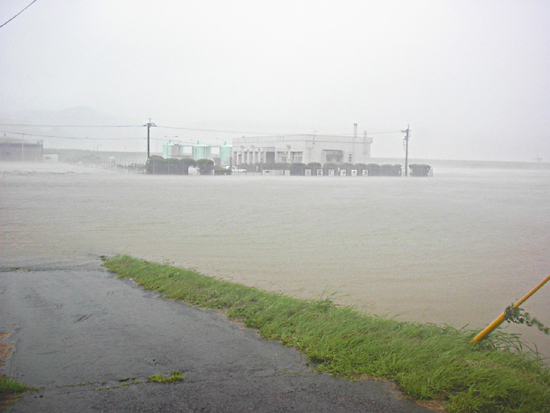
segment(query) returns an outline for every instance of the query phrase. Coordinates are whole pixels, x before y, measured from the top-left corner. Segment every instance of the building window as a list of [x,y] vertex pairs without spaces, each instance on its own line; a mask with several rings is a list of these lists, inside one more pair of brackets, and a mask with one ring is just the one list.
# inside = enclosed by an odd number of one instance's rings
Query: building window
[[341,163],[343,160],[344,155],[343,151],[339,150],[324,150],[324,156],[323,156],[326,163]]
[[276,163],[287,163],[288,161],[288,152],[284,151],[277,151],[276,156]]
[[303,156],[303,152],[291,152],[291,162],[294,163],[302,163]]

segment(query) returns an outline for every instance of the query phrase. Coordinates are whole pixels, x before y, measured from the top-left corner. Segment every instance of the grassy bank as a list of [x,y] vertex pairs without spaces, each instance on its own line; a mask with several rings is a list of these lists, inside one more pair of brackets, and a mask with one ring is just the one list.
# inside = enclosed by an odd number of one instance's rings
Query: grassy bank
[[24,392],[28,387],[14,379],[8,378],[3,375],[0,375],[0,411],[2,411],[12,402]]
[[20,393],[27,390],[27,386],[18,382],[18,381],[14,379],[8,378],[0,374],[0,394],[15,394]]
[[271,293],[202,275],[193,271],[144,261],[125,256],[117,256],[103,263],[108,270],[134,280],[145,288],[162,293],[165,298],[180,300],[204,308],[225,310],[228,317],[243,321],[246,326],[257,329],[265,339],[279,340],[284,345],[297,348],[318,365],[318,370],[352,379],[360,379],[364,377],[382,377],[397,383],[404,393],[417,400],[430,400],[440,402],[448,412],[550,412],[550,371],[546,365],[529,354],[515,352],[503,345],[507,339],[486,341],[480,344],[470,343],[476,332],[457,330],[447,326],[403,322],[361,313],[347,307],[337,307],[329,300],[306,301]]

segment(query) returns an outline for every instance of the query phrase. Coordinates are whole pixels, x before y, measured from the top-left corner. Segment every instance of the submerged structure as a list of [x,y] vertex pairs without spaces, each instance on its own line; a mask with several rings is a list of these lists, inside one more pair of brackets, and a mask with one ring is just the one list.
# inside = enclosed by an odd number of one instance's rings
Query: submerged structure
[[418,176],[429,177],[433,176],[433,170],[431,166],[430,165],[422,164],[410,164],[409,167],[411,171],[411,176]]
[[232,145],[225,142],[222,146],[204,144],[199,141],[195,143],[186,143],[169,141],[163,148],[163,158],[170,159],[191,158],[195,160],[204,159],[214,160],[219,166],[242,166],[247,168],[252,166],[261,170],[263,165],[288,164],[304,164],[318,163],[322,165],[329,164],[366,164],[371,156],[371,150],[372,138],[367,137],[366,131],[362,137],[357,136],[357,124],[354,124],[354,135],[329,135],[305,134],[232,138]]
[[31,142],[27,140],[18,138],[10,138],[4,137],[0,139],[0,161],[8,161],[41,162],[43,159],[43,141],[41,140]]
[[316,162],[323,165],[327,163],[366,163],[370,158],[370,147],[373,138],[368,138],[365,133],[364,137],[351,136],[303,134],[299,135],[290,135],[267,137],[245,137],[233,139],[233,151],[232,160],[234,165],[246,165],[287,163],[291,164],[298,163],[306,164]]
[[191,143],[175,142],[171,140],[163,146],[163,159],[177,159],[190,158],[196,161],[203,159],[208,159],[214,161],[218,164],[223,167],[231,165],[231,158],[232,146],[226,142],[222,145],[217,146],[202,143],[200,140],[195,143]]

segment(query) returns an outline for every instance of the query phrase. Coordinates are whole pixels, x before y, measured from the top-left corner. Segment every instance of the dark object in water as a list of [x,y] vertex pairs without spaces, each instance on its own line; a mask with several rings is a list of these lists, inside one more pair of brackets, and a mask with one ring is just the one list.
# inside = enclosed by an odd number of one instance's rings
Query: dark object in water
[[430,165],[422,164],[410,164],[409,167],[411,171],[411,176],[433,176],[433,171],[431,166]]

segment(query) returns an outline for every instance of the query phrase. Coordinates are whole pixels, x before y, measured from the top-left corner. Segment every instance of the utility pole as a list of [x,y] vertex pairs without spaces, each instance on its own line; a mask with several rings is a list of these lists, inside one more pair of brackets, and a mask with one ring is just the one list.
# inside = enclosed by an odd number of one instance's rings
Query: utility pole
[[406,153],[405,162],[405,175],[407,178],[408,174],[408,146],[410,131],[409,125],[408,125],[406,130],[401,131],[406,134],[404,140],[404,145]]
[[150,129],[151,127],[155,127],[157,126],[153,123],[152,123],[150,118],[149,117],[149,122],[145,125],[143,126],[147,126],[147,160],[149,160],[150,156]]
[[355,152],[355,148],[357,136],[357,123],[354,123],[354,132],[352,146],[352,159],[347,161],[351,162],[349,163],[355,163],[356,161]]

